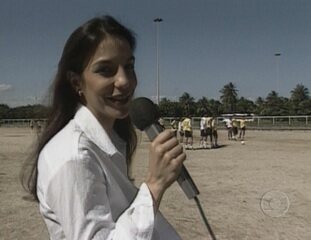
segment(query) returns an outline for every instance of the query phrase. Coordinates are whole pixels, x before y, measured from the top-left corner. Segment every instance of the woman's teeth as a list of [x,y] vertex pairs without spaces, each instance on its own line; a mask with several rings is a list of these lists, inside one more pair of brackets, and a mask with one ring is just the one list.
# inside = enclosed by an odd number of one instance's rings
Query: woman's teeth
[[110,100],[114,102],[125,103],[128,101],[129,97],[115,98],[111,97],[113,98],[109,98]]

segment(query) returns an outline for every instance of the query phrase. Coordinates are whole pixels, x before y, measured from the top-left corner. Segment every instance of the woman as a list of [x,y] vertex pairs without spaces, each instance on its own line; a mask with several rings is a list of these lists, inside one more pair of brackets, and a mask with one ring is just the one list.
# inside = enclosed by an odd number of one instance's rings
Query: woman
[[132,33],[110,16],[92,19],[75,30],[68,39],[58,66],[58,71],[54,81],[51,113],[33,158],[35,162],[29,176],[24,168],[24,178],[30,191],[39,202],[40,210],[52,239],[181,239],[158,210],[164,192],[178,177],[182,164],[186,157],[172,130],[165,130],[151,143],[149,157],[149,170],[144,182],[138,190],[129,180],[128,171],[137,141],[134,129],[128,115],[128,108],[137,84],[134,66],[135,39]]

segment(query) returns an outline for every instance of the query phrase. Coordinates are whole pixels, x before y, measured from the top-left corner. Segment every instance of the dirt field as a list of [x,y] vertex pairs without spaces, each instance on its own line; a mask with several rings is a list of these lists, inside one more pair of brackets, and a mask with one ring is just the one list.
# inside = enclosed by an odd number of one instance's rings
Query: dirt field
[[[187,150],[188,159],[185,164],[201,192],[199,198],[212,228],[218,240],[311,240],[311,131],[247,131],[245,144],[226,140],[226,132],[219,130],[219,143],[223,145],[220,149],[197,150]],[[6,128],[0,128],[0,239],[29,239],[36,240],[49,238],[35,203],[29,201],[18,180],[18,174],[22,163],[36,135],[28,129]],[[176,183],[166,193],[160,207],[162,212],[185,240],[201,240],[210,238],[194,201],[187,199]],[[133,172],[137,185],[141,183],[147,167],[147,158],[148,142],[144,134],[140,134],[140,143],[134,163]],[[195,146],[199,145],[196,138]]]

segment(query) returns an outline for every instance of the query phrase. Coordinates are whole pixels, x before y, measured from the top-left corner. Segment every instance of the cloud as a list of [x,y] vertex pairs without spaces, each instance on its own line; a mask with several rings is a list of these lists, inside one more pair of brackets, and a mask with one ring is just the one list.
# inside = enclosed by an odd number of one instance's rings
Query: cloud
[[0,82],[0,92],[4,92],[9,90],[12,89],[12,85],[6,84],[1,84]]

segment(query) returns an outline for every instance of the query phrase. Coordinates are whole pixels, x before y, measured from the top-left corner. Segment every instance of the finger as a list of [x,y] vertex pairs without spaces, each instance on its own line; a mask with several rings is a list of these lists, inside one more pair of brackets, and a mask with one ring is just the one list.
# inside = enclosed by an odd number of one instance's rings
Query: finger
[[178,154],[172,154],[177,151],[176,150],[172,152],[171,152],[174,148],[175,147],[179,145],[178,140],[174,137],[172,137],[164,143],[163,144],[159,144],[154,142],[151,143],[150,147],[152,147],[156,153],[167,161],[168,161],[172,160],[170,159],[176,156]]
[[180,144],[177,145],[177,146],[172,149],[172,150],[177,156],[183,153],[184,151],[184,149],[182,145]]
[[178,157],[172,159],[171,162],[172,167],[178,171],[178,172],[180,171],[184,161],[186,160],[186,155],[185,153],[181,153],[181,154],[177,156]]
[[182,152],[183,154],[183,147],[179,144],[176,145],[168,151],[165,154],[167,158],[172,159],[170,158],[175,158],[181,154]]
[[154,140],[154,142],[162,144],[162,143],[166,143],[165,142],[173,137],[175,137],[174,132],[175,131],[169,130],[165,130],[159,134]]
[[179,145],[179,143],[176,137],[172,137],[165,142],[161,144],[162,148],[166,151],[170,151],[174,148]]

